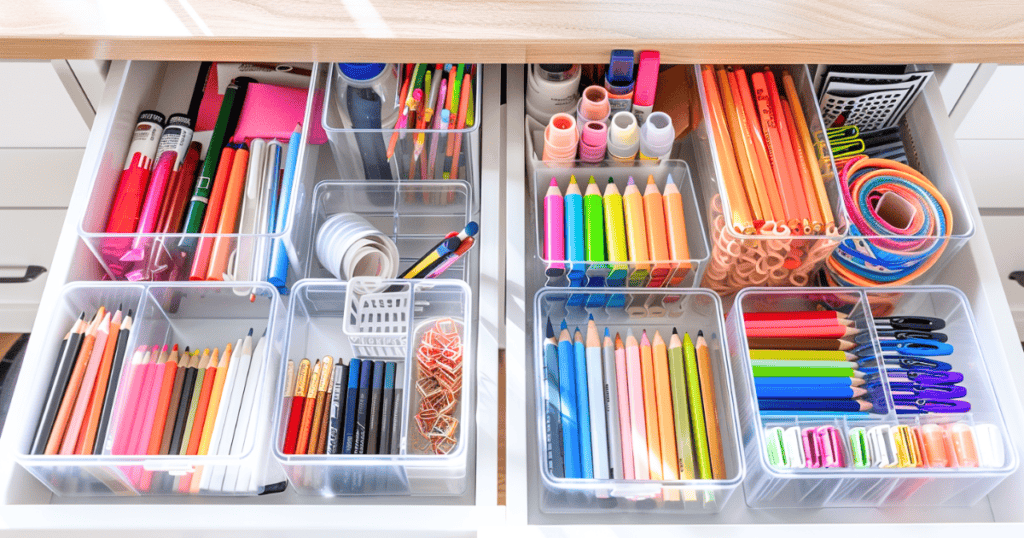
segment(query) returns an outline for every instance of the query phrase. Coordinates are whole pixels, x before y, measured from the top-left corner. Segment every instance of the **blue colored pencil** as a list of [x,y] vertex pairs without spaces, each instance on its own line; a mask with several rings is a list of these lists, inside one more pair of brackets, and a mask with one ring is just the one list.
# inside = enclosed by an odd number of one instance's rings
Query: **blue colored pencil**
[[756,392],[759,399],[765,398],[774,399],[850,399],[860,397],[866,394],[866,389],[840,385],[823,385],[819,386],[807,385],[793,385],[773,384],[771,385],[756,385]]
[[560,414],[558,345],[550,319],[548,319],[546,329],[546,337],[544,351],[544,365],[547,397],[546,401],[547,455],[549,468],[555,477],[565,477],[565,471],[563,457],[563,443],[561,419]]
[[[585,260],[584,214],[582,194],[574,176],[572,176],[564,197],[565,209],[565,249],[567,260],[581,262]],[[575,263],[570,266],[569,277],[571,287],[581,287],[585,274],[584,263]]]
[[353,358],[350,363],[348,374],[348,385],[346,393],[345,414],[343,428],[342,454],[353,454],[355,437],[355,432],[357,405],[359,390],[360,370],[361,360]]
[[594,477],[589,401],[589,397],[585,347],[582,332],[577,328],[574,335],[574,347],[575,369],[577,412],[578,417],[581,470],[582,478],[590,478]]
[[558,344],[559,390],[561,409],[561,419],[565,474],[565,478],[582,478],[579,442],[579,428],[577,410],[575,359],[572,341],[565,320],[562,321]]
[[820,386],[824,385],[837,386],[859,386],[864,384],[864,380],[856,378],[828,377],[759,377],[755,378],[755,387],[771,385],[808,386]]
[[857,400],[826,400],[758,398],[758,407],[763,410],[796,411],[802,410],[813,411],[858,412],[871,410],[873,406],[870,402]]
[[[292,190],[293,188],[301,136],[301,124],[297,124],[289,140],[288,149],[278,202],[276,233],[284,232],[286,228]],[[285,245],[282,239],[275,239],[271,256],[270,272],[268,279],[269,283],[277,287],[280,293],[285,294],[288,290],[286,286],[288,267],[288,257]]]

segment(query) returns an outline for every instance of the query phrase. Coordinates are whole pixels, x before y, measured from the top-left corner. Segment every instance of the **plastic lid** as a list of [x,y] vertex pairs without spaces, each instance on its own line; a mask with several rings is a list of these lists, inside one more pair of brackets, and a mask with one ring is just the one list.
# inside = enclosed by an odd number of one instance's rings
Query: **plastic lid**
[[647,120],[641,128],[641,150],[646,156],[653,157],[659,157],[666,156],[670,151],[675,138],[675,131],[672,122],[671,117],[661,111],[652,113],[648,116]]
[[630,111],[621,111],[612,116],[607,146],[608,152],[616,156],[623,157],[627,157],[635,154],[639,147],[640,129],[635,117]]
[[364,81],[372,79],[376,77],[385,70],[387,64],[383,63],[338,63],[338,67],[345,76],[353,80]]

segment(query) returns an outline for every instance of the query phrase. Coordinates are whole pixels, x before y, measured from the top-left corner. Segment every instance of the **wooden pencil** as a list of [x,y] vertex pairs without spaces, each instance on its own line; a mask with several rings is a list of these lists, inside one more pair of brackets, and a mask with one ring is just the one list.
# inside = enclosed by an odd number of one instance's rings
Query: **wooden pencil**
[[186,347],[178,362],[178,366],[175,373],[171,394],[167,409],[167,413],[164,423],[164,428],[161,437],[159,453],[165,455],[170,453],[170,447],[177,418],[179,405],[182,395],[182,389],[185,376],[192,358],[190,348]]
[[724,456],[718,415],[714,373],[708,346],[702,331],[698,331],[698,335],[696,343],[696,354],[698,366],[700,385],[711,463],[712,477],[717,480],[725,479],[726,475],[725,470]]
[[98,373],[95,381],[90,404],[87,410],[83,432],[82,440],[76,447],[75,454],[91,454],[96,453],[95,448],[101,415],[116,351],[120,338],[122,324],[127,324],[130,328],[130,317],[122,317],[120,306],[111,321],[108,335]]
[[311,423],[315,408],[317,393],[319,386],[320,373],[323,366],[322,361],[318,360],[310,376],[299,425],[299,429],[295,449],[295,454],[307,454],[309,439],[311,428]]
[[54,425],[50,433],[44,453],[48,455],[56,455],[60,449],[64,437],[69,425],[71,414],[87,368],[88,360],[92,353],[95,343],[97,329],[105,313],[105,309],[101,307],[87,329],[67,386],[64,392],[60,405],[55,418]]

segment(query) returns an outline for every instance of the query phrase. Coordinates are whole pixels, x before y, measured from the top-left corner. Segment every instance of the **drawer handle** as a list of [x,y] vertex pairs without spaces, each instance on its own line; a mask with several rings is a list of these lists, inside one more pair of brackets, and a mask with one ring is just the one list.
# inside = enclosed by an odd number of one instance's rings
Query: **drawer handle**
[[1024,271],[1015,271],[1010,273],[1009,278],[1010,279],[1015,281],[1024,288]]
[[26,267],[24,276],[20,277],[0,277],[0,284],[10,284],[27,283],[32,281],[48,270],[44,267],[36,265],[31,265]]

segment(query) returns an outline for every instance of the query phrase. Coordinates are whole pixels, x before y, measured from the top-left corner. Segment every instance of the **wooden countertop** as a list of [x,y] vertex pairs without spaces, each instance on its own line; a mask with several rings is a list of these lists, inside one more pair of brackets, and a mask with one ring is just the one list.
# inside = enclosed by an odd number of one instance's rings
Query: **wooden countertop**
[[593,0],[0,0],[0,57],[23,58],[296,61],[449,61],[517,63],[547,61],[606,62],[611,48],[659,49],[665,63],[773,62],[777,63],[986,62],[1019,63],[1024,55],[1024,2],[1013,0],[650,0],[645,2]]

